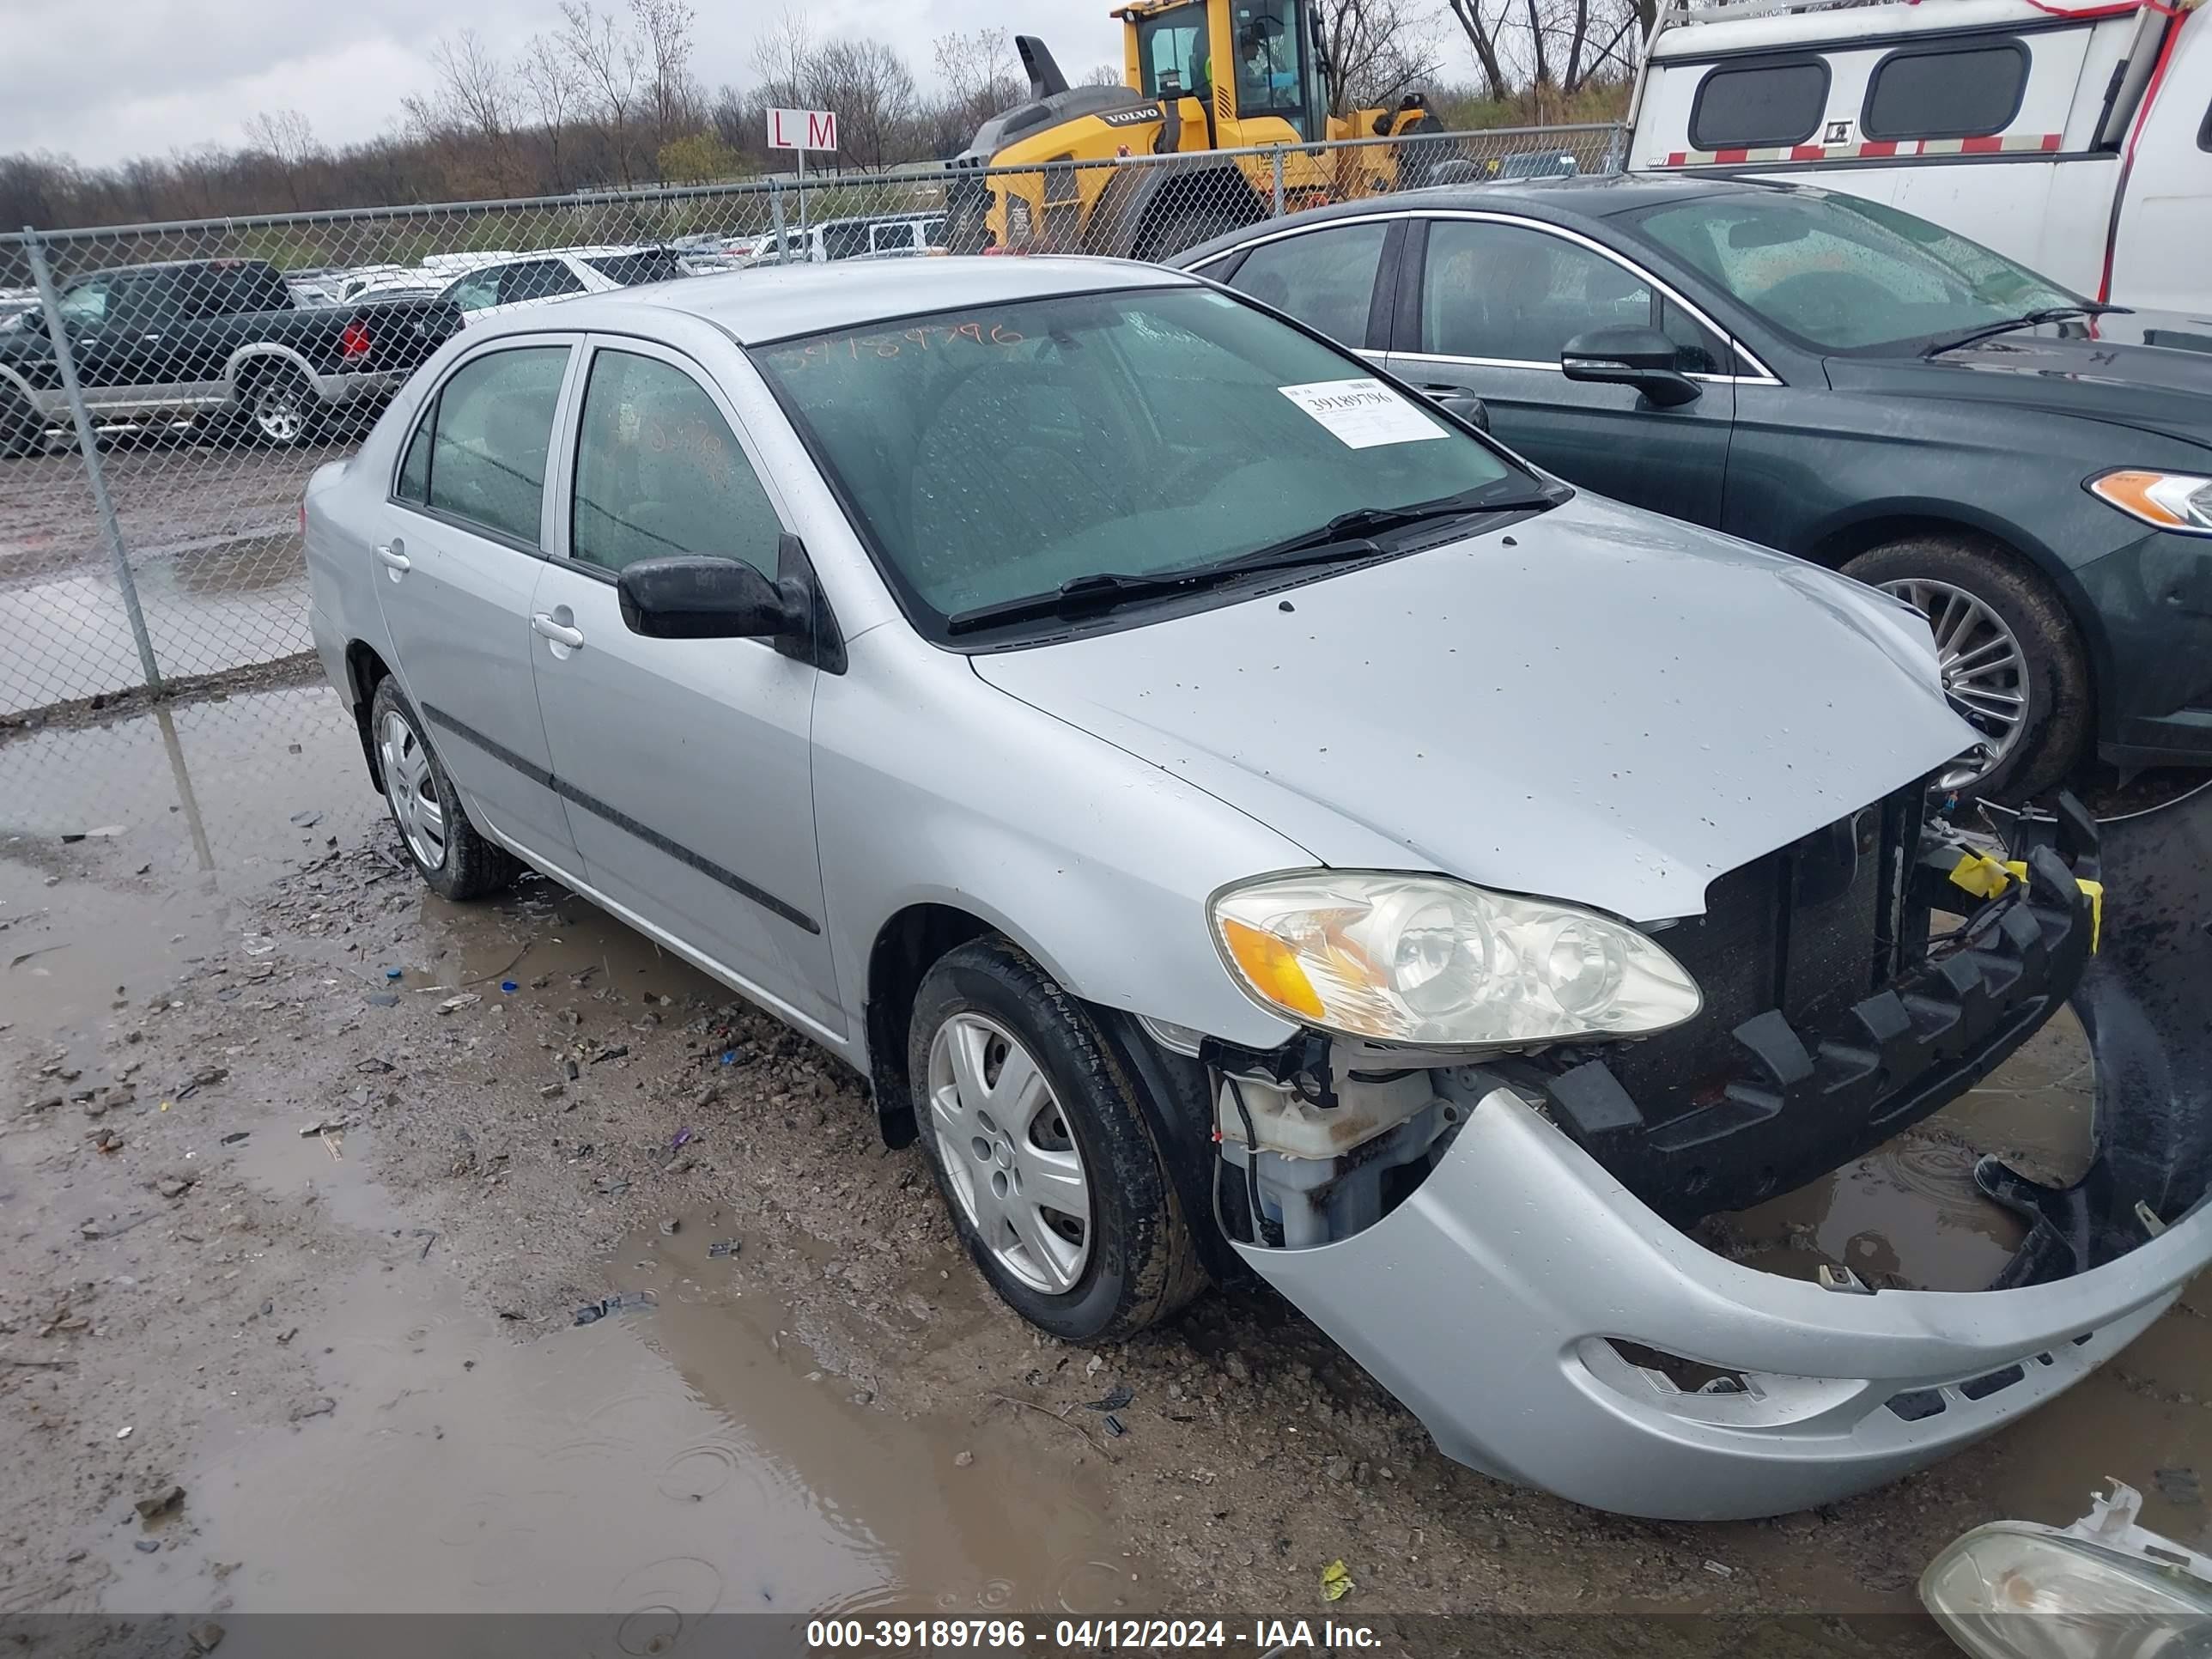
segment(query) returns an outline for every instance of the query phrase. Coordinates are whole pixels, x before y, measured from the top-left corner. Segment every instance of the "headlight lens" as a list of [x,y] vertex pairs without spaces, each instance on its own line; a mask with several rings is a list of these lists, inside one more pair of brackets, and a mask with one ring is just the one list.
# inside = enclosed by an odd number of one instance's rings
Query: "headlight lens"
[[1263,878],[1217,893],[1209,908],[1215,938],[1233,978],[1263,1006],[1295,1020],[1351,1036],[1449,1047],[1518,1045],[1574,1037],[1635,1036],[1662,1030],[1695,1017],[1702,1000],[1693,980],[1664,950],[1633,927],[1573,905],[1498,894],[1442,877],[1320,871]]
[[1919,1590],[1924,1604],[1959,1645],[1981,1659],[2179,1659],[2200,1653],[2207,1620],[2212,1619],[2212,1587],[2187,1575],[2019,1522],[2000,1522],[1976,1528],[1948,1546],[1923,1573]]
[[2119,470],[2090,479],[2087,486],[2091,493],[2135,518],[2159,527],[2192,534],[2212,535],[2212,477],[2142,470]]

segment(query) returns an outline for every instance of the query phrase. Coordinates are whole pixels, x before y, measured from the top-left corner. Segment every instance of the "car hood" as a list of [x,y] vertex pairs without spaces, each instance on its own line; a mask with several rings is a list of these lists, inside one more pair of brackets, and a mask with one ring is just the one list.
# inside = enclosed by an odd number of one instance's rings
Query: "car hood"
[[[1826,365],[1834,389],[1997,403],[2017,408],[2090,418],[2212,445],[2212,325],[2167,314],[2128,313],[2016,331],[1926,359],[1830,358]],[[2176,349],[2201,331],[2207,349]]]
[[1496,888],[1571,899],[1642,921],[1700,913],[1710,880],[1925,775],[1975,740],[1942,699],[1926,625],[1916,613],[1856,582],[1748,544],[1585,495],[1547,514],[1405,557],[1189,614],[973,659],[975,672],[994,686],[1177,775],[1272,827],[1328,866],[1437,868]]

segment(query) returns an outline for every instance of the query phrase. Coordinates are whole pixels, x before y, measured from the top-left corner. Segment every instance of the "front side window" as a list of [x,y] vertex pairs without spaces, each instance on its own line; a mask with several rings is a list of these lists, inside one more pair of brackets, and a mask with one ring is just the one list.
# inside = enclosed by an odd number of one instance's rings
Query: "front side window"
[[395,483],[394,495],[400,501],[427,507],[430,452],[434,442],[437,406],[434,398],[425,410],[410,438]]
[[1429,228],[1422,295],[1422,351],[1437,356],[1556,365],[1567,342],[1592,329],[1619,325],[1653,325],[1653,290],[1648,283],[1613,260],[1563,238],[1521,226],[1477,221],[1437,220]]
[[691,556],[748,562],[774,580],[781,524],[748,458],[718,407],[692,376],[659,360],[616,350],[600,350],[593,359],[578,434],[570,556],[611,573],[642,559]]
[[1243,117],[1273,113],[1297,124],[1304,110],[1302,21],[1298,0],[1251,0],[1234,6],[1232,15],[1237,58],[1237,89],[1239,114]]
[[1828,65],[1820,58],[1719,68],[1710,70],[1698,88],[1690,120],[1690,142],[1699,152],[1794,145],[1804,142],[1819,128],[1825,111],[1829,84]]
[[2027,47],[2017,40],[2008,40],[1990,45],[1899,52],[1882,60],[1873,74],[1860,123],[1864,137],[1881,140],[1986,136],[2002,131],[2018,113],[2030,63]]
[[499,304],[499,270],[494,268],[471,273],[459,279],[447,288],[443,297],[464,313],[471,313]]
[[1814,350],[1911,356],[1932,339],[2050,308],[2079,306],[2079,297],[1979,245],[1888,205],[1817,190],[1757,191],[1698,198],[1620,216],[1613,221],[1705,274],[1765,321]]
[[1163,77],[1175,76],[1182,92],[1188,94],[1210,78],[1207,71],[1206,5],[1192,3],[1152,15],[1137,22],[1137,32],[1141,88],[1147,97],[1159,96]]
[[1262,244],[1250,252],[1237,271],[1232,285],[1346,345],[1357,348],[1366,344],[1370,305],[1388,227],[1380,222],[1316,230]]
[[530,548],[538,545],[544,479],[554,415],[569,354],[567,346],[540,346],[496,351],[472,360],[454,372],[438,393],[425,492],[428,505],[434,510],[485,528]]
[[1346,512],[1534,489],[1529,475],[1413,398],[1374,381],[1366,365],[1228,295],[1194,286],[1061,296],[951,312],[757,347],[751,351],[920,629],[945,638],[947,618],[1108,574],[1142,577],[1215,564],[1322,528]]
[[74,285],[61,296],[59,308],[65,322],[82,327],[96,327],[103,324],[106,317],[112,283],[109,277],[95,277]]

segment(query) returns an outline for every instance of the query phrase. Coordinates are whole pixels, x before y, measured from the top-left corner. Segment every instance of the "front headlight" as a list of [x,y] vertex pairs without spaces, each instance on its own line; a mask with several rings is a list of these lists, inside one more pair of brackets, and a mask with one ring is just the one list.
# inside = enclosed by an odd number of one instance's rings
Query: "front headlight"
[[1486,1047],[1658,1032],[1695,1017],[1702,1000],[1693,980],[1666,951],[1633,927],[1571,904],[1498,894],[1441,876],[1320,871],[1260,878],[1217,892],[1208,908],[1216,940],[1233,979],[1269,1012],[1336,1033],[1389,1042],[1449,1047]]
[[2088,480],[2086,486],[2097,497],[2142,521],[2163,529],[2198,535],[2212,535],[2212,477],[2142,470],[2118,470]]
[[2212,1587],[2175,1567],[2118,1553],[2071,1534],[2015,1522],[2001,1522],[1976,1528],[1949,1545],[1928,1568],[1920,1583],[1921,1600],[1954,1642],[1978,1659],[2187,1659],[2203,1653],[2212,1613]]

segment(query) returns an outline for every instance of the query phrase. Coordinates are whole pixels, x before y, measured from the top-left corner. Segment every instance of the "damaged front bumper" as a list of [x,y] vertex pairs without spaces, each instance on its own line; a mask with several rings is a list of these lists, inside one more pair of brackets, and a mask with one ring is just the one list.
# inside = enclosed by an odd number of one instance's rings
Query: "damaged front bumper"
[[[2212,1207],[2203,1205],[2212,1126],[2212,1033],[2202,1012],[2202,988],[2212,982],[2212,792],[2103,829],[2104,940],[2075,998],[2098,1063],[2094,1163],[2082,1180],[2063,1190],[2042,1188],[1987,1159],[1977,1174],[1986,1192],[2035,1218],[2027,1244],[1996,1289],[1964,1293],[1869,1289],[1845,1274],[1817,1285],[1778,1278],[1717,1256],[1680,1231],[1514,1086],[1485,1093],[1411,1195],[1360,1232],[1310,1249],[1236,1245],[1246,1262],[1322,1326],[1422,1419],[1443,1450],[1473,1467],[1607,1510],[1664,1518],[1723,1518],[1778,1513],[1841,1498],[1925,1465],[1991,1431],[2076,1382],[2154,1321],[2212,1256]],[[2069,875],[2047,848],[2028,856],[2032,887]]]

